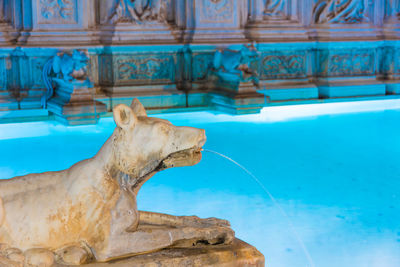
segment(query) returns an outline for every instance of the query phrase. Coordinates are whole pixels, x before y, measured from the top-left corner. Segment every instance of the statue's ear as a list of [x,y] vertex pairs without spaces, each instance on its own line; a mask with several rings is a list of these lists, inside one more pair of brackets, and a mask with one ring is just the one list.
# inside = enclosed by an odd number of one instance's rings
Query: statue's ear
[[131,108],[132,109],[136,116],[147,116],[147,114],[144,107],[137,98],[132,99]]
[[114,107],[113,111],[114,121],[116,122],[117,126],[125,130],[133,129],[137,121],[137,117],[136,116],[131,108],[123,104],[120,104],[115,107]]

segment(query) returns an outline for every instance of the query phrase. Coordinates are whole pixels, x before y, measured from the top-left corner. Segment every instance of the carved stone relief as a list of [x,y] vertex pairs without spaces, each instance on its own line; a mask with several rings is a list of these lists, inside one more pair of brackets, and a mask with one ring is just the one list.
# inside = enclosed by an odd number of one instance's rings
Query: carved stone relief
[[35,57],[31,58],[30,62],[31,64],[31,87],[34,88],[41,88],[39,89],[45,88],[45,85],[43,81],[43,68],[46,63],[49,59],[48,57],[42,56],[40,57]]
[[371,75],[375,74],[375,54],[374,50],[368,49],[354,49],[356,50],[334,51],[319,51],[316,57],[320,59],[318,69],[318,75],[325,77],[349,76],[360,75]]
[[201,20],[202,22],[211,23],[215,22],[220,23],[230,23],[235,15],[234,10],[234,1],[232,0],[204,0],[202,1],[201,12]]
[[141,82],[147,83],[150,81],[159,81],[170,82],[175,80],[175,69],[176,59],[174,55],[151,55],[147,54],[145,55],[118,55],[114,62],[114,72],[116,76],[116,81],[120,83]]
[[103,19],[102,23],[109,23],[113,24],[122,23],[134,23],[139,24],[151,22],[156,22],[165,23],[167,20],[167,7],[170,1],[166,0],[117,0],[108,2],[108,4],[112,3],[108,7],[108,13],[107,18]]
[[38,18],[39,23],[46,24],[69,24],[77,22],[77,8],[78,8],[76,0],[39,0],[38,9]]
[[207,76],[209,69],[212,65],[214,56],[213,53],[204,53],[200,54],[194,55],[193,60],[193,80],[195,81],[204,80],[208,77]]
[[271,79],[294,78],[301,78],[306,77],[306,52],[302,51],[293,53],[293,51],[277,51],[270,53],[263,53],[262,57],[261,68],[261,79]]
[[285,8],[286,8],[287,0],[264,0],[265,2],[264,15],[264,19],[277,19],[287,17],[286,11]]
[[385,5],[385,19],[388,20],[400,20],[400,0],[386,0]]
[[320,24],[329,23],[335,24],[336,23],[351,24],[364,22],[369,20],[366,16],[366,6],[367,4],[365,0],[318,0],[313,9],[313,17],[314,23]]
[[112,57],[111,55],[103,54],[105,55],[100,55],[99,64],[99,73],[100,77],[99,77],[102,84],[112,84],[113,82],[113,70]]

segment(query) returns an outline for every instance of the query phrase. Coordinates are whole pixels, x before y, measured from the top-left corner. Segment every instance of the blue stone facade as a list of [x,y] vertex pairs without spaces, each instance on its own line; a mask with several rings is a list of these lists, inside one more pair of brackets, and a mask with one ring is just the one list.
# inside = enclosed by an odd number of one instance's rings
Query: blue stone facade
[[[129,103],[133,97],[138,97],[146,107],[155,112],[187,108],[196,109],[214,108],[235,113],[257,112],[264,106],[282,104],[372,98],[393,98],[400,93],[400,0],[184,0],[112,0],[108,1],[72,0],[0,0],[0,121],[6,121],[15,116],[28,117],[33,114],[41,114],[40,118],[53,116],[51,112],[46,113],[40,100],[46,91],[42,76],[44,64],[57,54],[77,49],[85,51],[89,56],[88,74],[93,86],[94,99],[105,104],[109,113],[118,103]],[[259,82],[252,92],[233,89],[227,93],[210,79],[216,50],[238,50],[252,43],[259,55],[258,59],[250,64]]]

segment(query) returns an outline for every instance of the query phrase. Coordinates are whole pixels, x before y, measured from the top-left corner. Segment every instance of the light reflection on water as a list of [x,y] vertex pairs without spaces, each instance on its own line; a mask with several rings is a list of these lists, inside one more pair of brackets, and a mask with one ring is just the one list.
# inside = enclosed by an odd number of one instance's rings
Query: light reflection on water
[[[398,162],[400,150],[400,112],[396,110],[375,111],[371,112],[304,117],[293,120],[264,120],[251,115],[248,123],[245,116],[235,117],[208,114],[204,112],[161,115],[178,125],[189,125],[206,129],[208,140],[205,147],[230,156],[251,170],[268,188],[289,216],[297,232],[310,251],[316,266],[400,266],[400,166]],[[248,179],[247,175],[227,162],[211,154],[204,154],[202,160],[197,166],[171,169],[159,173],[144,185],[139,194],[138,200],[140,209],[182,215],[214,216],[230,220],[238,237],[254,245],[266,256],[267,266],[308,266],[307,260],[280,213],[256,183]],[[98,126],[66,127],[53,123],[39,123],[0,125],[0,179],[28,173],[63,169],[80,160],[93,156],[113,131],[112,119],[102,119]],[[19,139],[12,139],[17,133],[21,134]]]

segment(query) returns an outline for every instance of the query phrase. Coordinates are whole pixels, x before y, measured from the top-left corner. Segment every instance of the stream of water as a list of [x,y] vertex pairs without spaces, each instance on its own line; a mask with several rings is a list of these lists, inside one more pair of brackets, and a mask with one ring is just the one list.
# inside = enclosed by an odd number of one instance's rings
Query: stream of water
[[248,174],[262,189],[268,196],[276,207],[277,207],[283,216],[286,220],[289,227],[303,251],[306,257],[310,267],[315,267],[315,265],[311,256],[307,248],[297,232],[291,220],[288,215],[282,207],[277,201],[275,198],[266,187],[255,175],[242,165],[236,161],[229,157],[225,155],[215,151],[208,149],[203,149],[203,151],[215,154],[223,158],[228,160],[240,168]]

